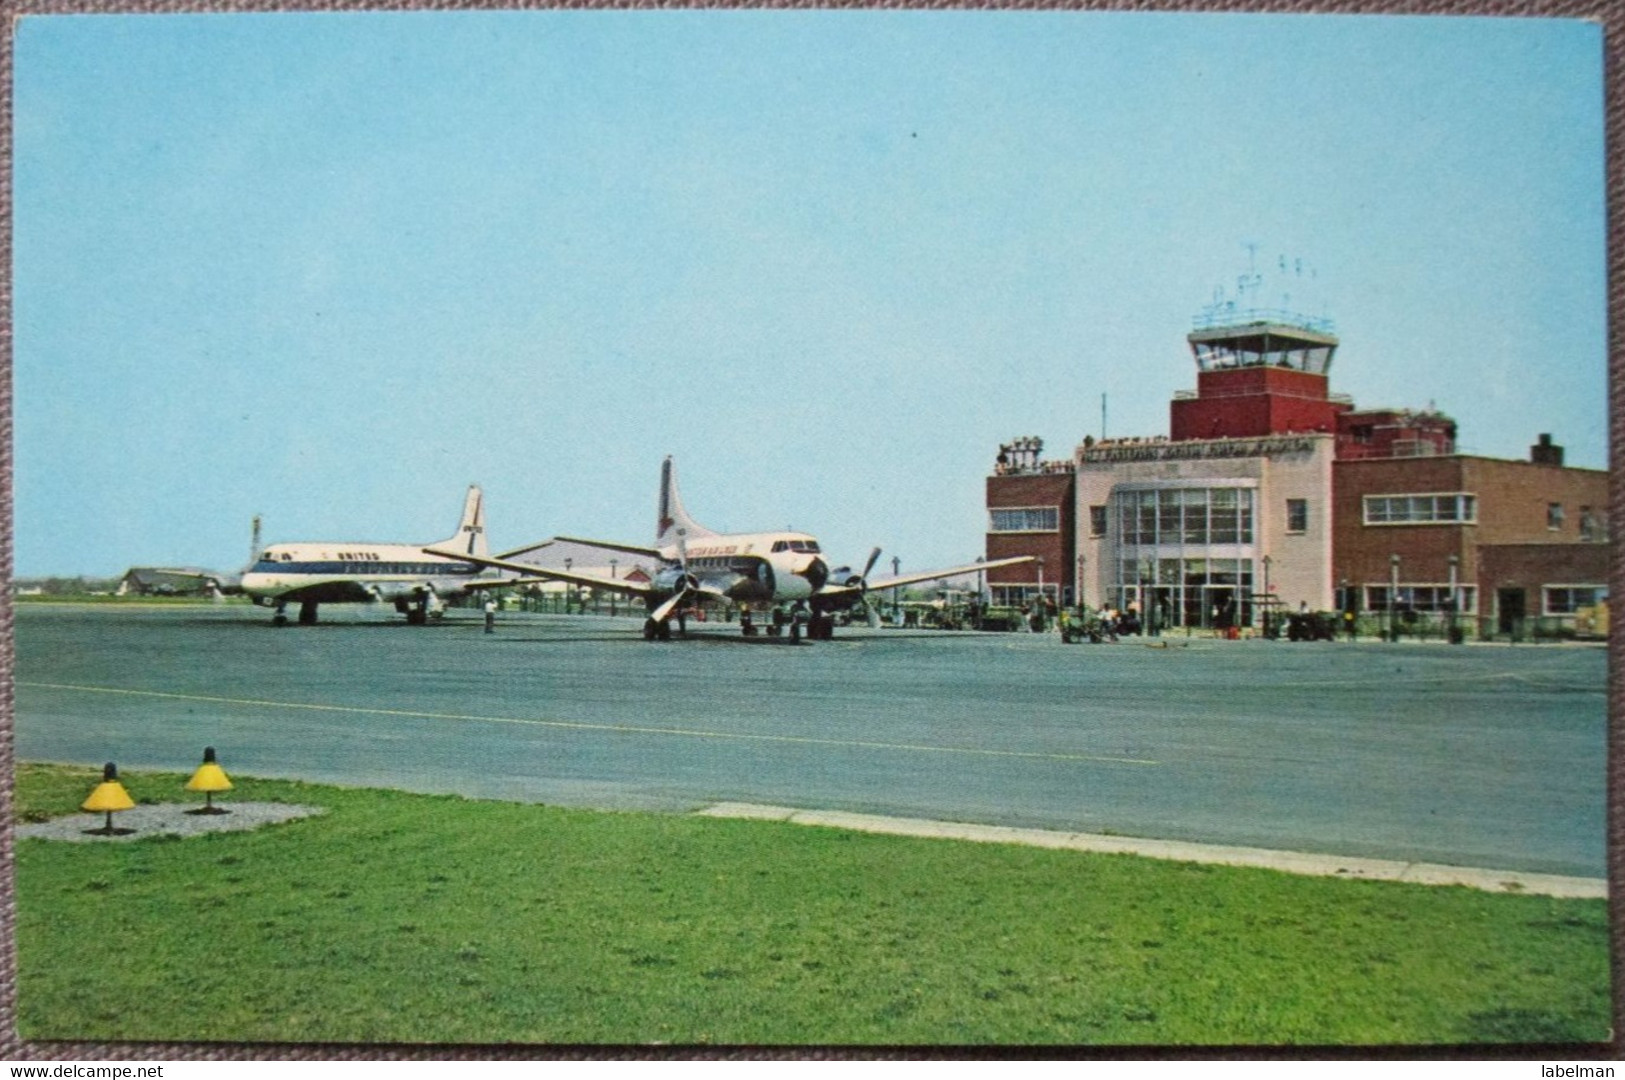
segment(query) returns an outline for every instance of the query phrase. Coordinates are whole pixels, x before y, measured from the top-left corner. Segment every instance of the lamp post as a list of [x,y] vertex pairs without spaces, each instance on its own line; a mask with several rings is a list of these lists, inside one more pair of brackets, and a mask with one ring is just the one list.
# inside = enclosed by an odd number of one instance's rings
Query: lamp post
[[[565,614],[570,614],[571,600],[571,595],[574,590],[573,584],[566,582],[566,590],[564,598],[565,602]],[[567,573],[571,571],[573,564],[573,559],[568,557],[564,559],[565,568]]]
[[[894,586],[893,591],[893,595],[894,609],[893,613],[894,621],[897,620],[900,610],[900,587]],[[893,566],[893,577],[898,576],[900,572],[900,558],[895,556],[891,559]]]
[[[983,627],[983,611],[985,607],[984,584],[985,571],[979,568],[977,572],[976,621],[976,629],[980,631]],[[975,562],[980,566],[985,560],[984,556],[978,555]]]
[[1391,555],[1390,562],[1390,587],[1388,600],[1389,628],[1389,640],[1396,643],[1398,638],[1397,619],[1397,603],[1400,561],[1400,556],[1396,553]]
[[1037,591],[1039,608],[1040,612],[1044,612],[1044,558],[1040,556],[1036,559],[1037,573]]
[[1459,556],[1453,553],[1448,556],[1449,572],[1448,621],[1447,640],[1453,644],[1462,642],[1457,635],[1456,615],[1458,608],[1458,572]]
[[[611,614],[614,618],[618,613],[618,592],[611,591]],[[609,562],[612,580],[616,579],[616,570],[618,562],[617,558],[611,558]]]
[[1264,555],[1261,561],[1263,572],[1264,611],[1262,616],[1263,630],[1266,639],[1271,638],[1271,625],[1273,613],[1273,597],[1270,591],[1270,572],[1272,560],[1270,555]]
[[1075,607],[1080,611],[1086,609],[1085,579],[1086,556],[1080,553],[1077,557],[1077,575],[1074,595]]
[[1152,596],[1155,566],[1152,560],[1148,557],[1141,560],[1140,614],[1142,634],[1154,633],[1153,601]]

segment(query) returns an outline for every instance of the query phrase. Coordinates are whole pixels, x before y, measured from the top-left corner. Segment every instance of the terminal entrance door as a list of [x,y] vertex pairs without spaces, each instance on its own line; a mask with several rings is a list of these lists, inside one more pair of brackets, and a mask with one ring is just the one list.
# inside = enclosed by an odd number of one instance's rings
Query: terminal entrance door
[[1498,590],[1497,599],[1498,621],[1498,633],[1510,635],[1520,635],[1526,612],[1525,590],[1519,588],[1503,588]]

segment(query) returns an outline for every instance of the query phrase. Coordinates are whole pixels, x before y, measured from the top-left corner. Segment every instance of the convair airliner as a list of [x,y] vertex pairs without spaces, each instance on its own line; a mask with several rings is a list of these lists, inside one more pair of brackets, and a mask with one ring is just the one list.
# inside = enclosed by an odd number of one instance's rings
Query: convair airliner
[[[689,604],[706,601],[747,607],[787,602],[805,604],[827,633],[831,612],[849,609],[864,599],[868,590],[890,588],[1030,561],[1031,557],[1023,556],[868,581],[868,576],[881,552],[874,548],[861,575],[847,569],[831,570],[814,535],[789,531],[723,534],[702,527],[687,514],[678,495],[672,459],[668,456],[662,464],[656,535],[652,548],[559,536],[548,543],[572,543],[645,558],[658,568],[648,583],[552,569],[483,555],[463,555],[469,562],[533,577],[569,582],[643,598],[650,609],[643,631],[647,639],[669,639],[671,618]],[[449,558],[459,555],[443,544],[426,547],[426,553]]]
[[484,527],[483,495],[479,486],[470,486],[458,530],[453,536],[436,544],[437,554],[427,554],[422,545],[355,542],[305,542],[274,544],[259,552],[251,567],[242,574],[241,589],[259,605],[275,607],[274,623],[286,623],[286,604],[299,603],[298,622],[313,625],[321,603],[391,603],[411,624],[420,625],[443,614],[445,600],[477,589],[516,584],[511,580],[479,576],[488,550]]

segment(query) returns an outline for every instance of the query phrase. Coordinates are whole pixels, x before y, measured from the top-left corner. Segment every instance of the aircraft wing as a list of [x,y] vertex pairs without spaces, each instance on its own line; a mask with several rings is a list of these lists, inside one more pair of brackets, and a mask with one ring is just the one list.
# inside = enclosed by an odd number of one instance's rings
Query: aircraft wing
[[551,579],[535,576],[514,578],[476,578],[462,583],[462,587],[471,590],[490,589],[523,586],[548,583]]
[[613,591],[635,596],[648,596],[653,592],[652,588],[647,584],[571,571],[554,570],[504,559],[478,556],[432,547],[422,549],[427,553],[511,572],[540,581],[559,581]]
[[[557,539],[550,539],[522,547],[498,553],[495,558],[505,560],[514,560],[519,556],[542,550],[555,544]],[[459,559],[465,556],[459,555]]]
[[657,549],[574,537],[556,536],[548,543],[566,543],[641,556],[658,562],[663,559],[662,553]]
[[[867,589],[872,592],[1007,566],[1034,561],[1034,556],[1015,556],[948,568],[874,579],[867,582]],[[821,594],[834,594],[850,588],[846,586],[836,586],[822,590]]]

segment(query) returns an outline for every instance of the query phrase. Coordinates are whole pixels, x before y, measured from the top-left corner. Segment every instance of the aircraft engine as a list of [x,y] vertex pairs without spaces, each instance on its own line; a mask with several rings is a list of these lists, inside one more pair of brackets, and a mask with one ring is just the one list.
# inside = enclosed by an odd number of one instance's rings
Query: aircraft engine
[[673,595],[681,591],[698,588],[699,581],[694,575],[676,567],[672,567],[662,570],[656,574],[652,583],[656,590],[667,595]]
[[797,568],[794,572],[797,576],[805,578],[812,592],[816,592],[822,589],[830,578],[829,566],[822,559],[815,556],[804,565]]

